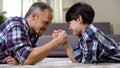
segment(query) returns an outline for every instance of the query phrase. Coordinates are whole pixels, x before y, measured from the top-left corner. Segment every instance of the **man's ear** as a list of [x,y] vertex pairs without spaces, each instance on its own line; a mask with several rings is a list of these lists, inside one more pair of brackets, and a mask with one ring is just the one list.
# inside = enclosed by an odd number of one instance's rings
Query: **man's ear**
[[33,21],[34,20],[37,18],[37,13],[33,12],[31,15]]
[[79,15],[77,19],[77,20],[80,24],[84,21],[83,20],[81,15]]

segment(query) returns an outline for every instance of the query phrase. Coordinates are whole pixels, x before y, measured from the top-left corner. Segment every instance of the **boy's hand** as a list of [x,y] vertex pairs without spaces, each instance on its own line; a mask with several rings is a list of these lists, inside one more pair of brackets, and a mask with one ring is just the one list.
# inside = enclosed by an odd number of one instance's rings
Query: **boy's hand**
[[66,43],[68,38],[67,39],[67,34],[64,30],[58,29],[60,30],[54,30],[54,33],[52,35],[54,40],[55,38],[59,39],[60,44],[62,44],[62,45]]
[[64,30],[58,29],[58,30],[54,30],[53,34],[52,32],[53,39],[58,37],[58,34],[62,31]]
[[11,64],[16,65],[18,65],[19,64],[17,60],[14,58],[10,56],[6,57],[3,61],[3,63]]

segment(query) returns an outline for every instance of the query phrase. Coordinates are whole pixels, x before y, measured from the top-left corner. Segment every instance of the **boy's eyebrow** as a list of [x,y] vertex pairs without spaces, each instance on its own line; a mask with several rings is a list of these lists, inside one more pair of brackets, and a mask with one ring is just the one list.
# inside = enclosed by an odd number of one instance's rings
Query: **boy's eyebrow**
[[70,22],[66,22],[69,24],[70,24]]

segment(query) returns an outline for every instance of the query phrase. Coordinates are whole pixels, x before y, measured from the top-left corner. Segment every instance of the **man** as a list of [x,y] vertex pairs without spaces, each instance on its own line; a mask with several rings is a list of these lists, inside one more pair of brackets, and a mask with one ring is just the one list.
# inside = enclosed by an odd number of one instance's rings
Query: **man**
[[[78,36],[79,40],[78,44],[74,50],[73,51],[72,53],[72,48],[70,47],[68,43],[64,44],[65,50],[66,50],[68,55],[73,62],[75,62],[87,64],[94,63],[92,64],[97,63],[107,63],[114,62],[112,63],[120,62],[120,44],[116,43],[113,39],[105,35],[102,31],[97,28],[92,24],[95,14],[94,9],[88,4],[79,2],[79,3],[74,4],[67,12],[66,15],[66,20],[68,24],[69,22],[69,29],[72,31],[73,35]],[[53,36],[56,38],[58,33],[63,30],[58,30],[54,32]],[[74,55],[75,59],[73,57]]]
[[44,3],[40,2],[36,2],[31,6],[26,15],[25,18],[19,17],[14,17],[9,19],[3,23],[0,27],[0,62],[1,64],[5,63],[10,64],[23,64],[27,65],[30,64],[34,64],[40,61],[45,58],[48,54],[60,44],[64,44],[67,39],[66,40],[67,35],[66,35],[65,31],[60,32],[57,38],[56,38],[52,40],[48,43],[42,46],[38,47],[36,47],[36,43],[39,36],[41,36],[44,31],[47,30],[49,25],[50,25],[53,18],[53,12],[50,6]]

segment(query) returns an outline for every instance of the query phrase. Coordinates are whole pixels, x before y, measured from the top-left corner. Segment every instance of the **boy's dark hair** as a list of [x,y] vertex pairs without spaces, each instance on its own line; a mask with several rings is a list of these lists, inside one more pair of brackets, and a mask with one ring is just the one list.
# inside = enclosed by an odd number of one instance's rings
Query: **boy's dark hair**
[[84,25],[85,24],[91,24],[93,21],[95,14],[94,9],[89,5],[88,4],[79,2],[79,3],[74,4],[67,12],[66,15],[66,21],[69,22],[72,20],[76,20],[79,16],[80,15],[82,17]]
[[40,9],[40,11],[44,11],[46,9],[51,10],[49,11],[53,12],[52,8],[47,4],[42,2],[37,2],[33,4],[29,9],[25,16],[26,17],[27,17],[33,12],[36,10]]

